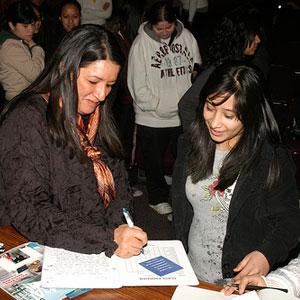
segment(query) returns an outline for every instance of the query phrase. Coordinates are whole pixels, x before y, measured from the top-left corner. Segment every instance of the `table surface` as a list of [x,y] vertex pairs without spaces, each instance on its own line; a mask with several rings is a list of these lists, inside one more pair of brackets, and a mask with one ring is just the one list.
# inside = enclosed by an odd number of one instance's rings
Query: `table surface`
[[[80,296],[76,297],[76,300],[126,300],[167,300],[171,299],[176,287],[174,286],[149,286],[145,287],[124,287],[117,289],[94,289]],[[4,243],[6,251],[14,247],[23,243],[27,242],[27,239],[22,236],[18,233],[11,227],[7,226],[3,227],[0,227],[0,242]],[[200,282],[198,287],[219,291],[221,287],[208,283],[204,282]],[[9,300],[14,299],[0,289],[0,300]]]

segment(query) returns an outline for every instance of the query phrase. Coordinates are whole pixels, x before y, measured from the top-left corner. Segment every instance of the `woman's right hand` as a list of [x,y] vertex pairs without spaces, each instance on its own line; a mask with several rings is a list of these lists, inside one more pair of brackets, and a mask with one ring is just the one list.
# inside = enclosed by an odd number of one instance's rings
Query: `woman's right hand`
[[136,226],[130,228],[127,224],[123,224],[114,230],[114,240],[118,246],[118,247],[115,252],[116,255],[123,258],[128,258],[140,254],[143,247],[144,246],[146,245],[148,240],[147,235],[142,229]]

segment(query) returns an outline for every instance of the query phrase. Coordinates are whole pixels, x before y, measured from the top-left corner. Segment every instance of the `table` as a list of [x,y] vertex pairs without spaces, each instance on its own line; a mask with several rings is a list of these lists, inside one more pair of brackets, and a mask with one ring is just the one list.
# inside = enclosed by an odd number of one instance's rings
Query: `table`
[[[154,300],[170,300],[175,290],[176,286],[148,286],[146,287],[123,287],[119,289],[94,289],[87,293],[77,297],[76,300]],[[22,236],[18,233],[10,226],[0,227],[0,241],[5,244],[5,249],[7,250],[23,243],[27,242],[27,239]],[[198,287],[219,291],[221,287],[208,283],[204,282],[200,282]],[[0,289],[0,300],[9,300],[14,299]]]

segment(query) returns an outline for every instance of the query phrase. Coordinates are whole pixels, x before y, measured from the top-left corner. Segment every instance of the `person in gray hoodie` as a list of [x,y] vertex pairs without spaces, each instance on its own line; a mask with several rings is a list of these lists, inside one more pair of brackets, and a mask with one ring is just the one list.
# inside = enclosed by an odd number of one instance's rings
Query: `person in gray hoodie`
[[169,188],[164,178],[163,161],[164,154],[169,145],[175,145],[173,152],[176,153],[177,136],[180,134],[181,124],[178,113],[178,103],[180,99],[192,84],[192,78],[195,64],[201,64],[201,59],[196,39],[183,25],[176,17],[172,7],[164,1],[159,1],[152,6],[147,17],[148,21],[141,24],[139,32],[130,49],[128,65],[128,87],[133,99],[135,114],[135,121],[137,125],[137,137],[143,153],[149,206],[160,214],[169,214],[173,212],[169,202]]

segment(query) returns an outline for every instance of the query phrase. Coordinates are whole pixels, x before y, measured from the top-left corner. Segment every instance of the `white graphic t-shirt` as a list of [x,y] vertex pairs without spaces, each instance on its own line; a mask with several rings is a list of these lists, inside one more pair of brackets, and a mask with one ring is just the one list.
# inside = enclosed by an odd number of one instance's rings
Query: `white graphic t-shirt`
[[218,182],[218,175],[224,159],[229,151],[220,150],[216,149],[212,176],[193,184],[189,175],[187,179],[185,188],[187,197],[193,207],[194,215],[190,229],[188,241],[189,251],[188,255],[198,279],[209,282],[213,282],[222,278],[222,270],[221,263],[223,242],[225,236],[230,202],[236,182],[231,186],[222,192],[214,189]]

